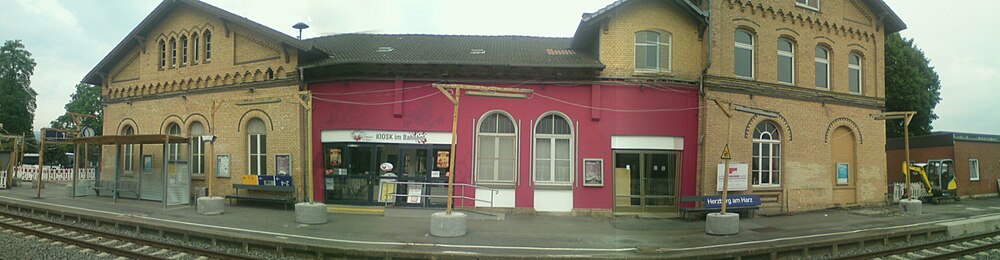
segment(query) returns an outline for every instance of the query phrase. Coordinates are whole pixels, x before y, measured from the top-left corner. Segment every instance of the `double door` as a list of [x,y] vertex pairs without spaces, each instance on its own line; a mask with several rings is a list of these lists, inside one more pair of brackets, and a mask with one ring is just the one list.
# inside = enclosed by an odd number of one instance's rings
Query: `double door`
[[615,211],[622,212],[667,212],[676,211],[680,166],[680,153],[668,151],[632,151],[624,150],[614,152],[614,163]]

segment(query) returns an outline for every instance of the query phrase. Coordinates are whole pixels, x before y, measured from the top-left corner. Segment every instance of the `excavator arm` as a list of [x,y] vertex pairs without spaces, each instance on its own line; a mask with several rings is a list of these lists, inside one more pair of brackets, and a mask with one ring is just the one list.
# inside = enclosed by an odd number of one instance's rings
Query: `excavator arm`
[[[903,174],[910,174],[910,172],[915,172],[919,173],[919,174],[928,194],[933,194],[933,188],[931,183],[926,172],[923,167],[911,165],[904,161],[902,165],[903,170]],[[909,169],[906,168],[909,167]]]

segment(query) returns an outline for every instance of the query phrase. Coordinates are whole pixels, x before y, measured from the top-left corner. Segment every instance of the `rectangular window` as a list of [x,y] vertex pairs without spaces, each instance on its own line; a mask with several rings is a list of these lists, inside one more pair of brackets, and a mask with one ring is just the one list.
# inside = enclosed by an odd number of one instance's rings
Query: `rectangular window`
[[737,47],[735,50],[735,73],[737,76],[748,77],[753,77],[753,53],[752,48],[743,48]]
[[133,171],[133,167],[134,155],[133,145],[125,145],[124,148],[124,165],[125,171]]
[[979,162],[978,159],[970,159],[969,162],[969,172],[970,180],[972,181],[976,181],[980,180]]
[[796,6],[804,7],[810,9],[817,10],[817,12],[820,8],[820,0],[797,0]]
[[192,145],[192,149],[191,164],[193,174],[198,175],[205,175],[205,167],[204,163],[205,157],[204,151],[205,145],[200,136],[191,139]]
[[248,135],[249,169],[249,175],[267,175],[266,170],[267,170],[266,157],[266,135]]
[[860,94],[862,86],[862,68],[860,55],[852,54],[849,57],[849,66],[848,64],[849,72],[849,88],[850,93],[855,94]]
[[651,31],[642,31],[635,34],[635,72],[670,72],[670,34],[663,34]]

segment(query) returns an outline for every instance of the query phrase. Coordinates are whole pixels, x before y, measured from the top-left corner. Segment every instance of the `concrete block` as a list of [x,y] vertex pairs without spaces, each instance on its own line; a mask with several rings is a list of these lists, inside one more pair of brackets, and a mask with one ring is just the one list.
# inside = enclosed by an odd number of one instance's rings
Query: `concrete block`
[[728,213],[724,214],[720,213],[709,213],[706,217],[706,226],[705,230],[707,234],[714,235],[731,235],[736,234],[740,231],[739,218],[739,213]]
[[1000,216],[991,216],[987,217],[984,217],[947,222],[938,224],[947,227],[947,233],[949,237],[958,237],[995,231],[1000,230]]
[[196,204],[198,214],[205,215],[218,215],[224,213],[224,202],[223,197],[199,197],[197,200],[197,206]]
[[922,201],[915,199],[904,199],[899,201],[899,205],[902,213],[906,215],[918,215],[922,214]]
[[328,215],[327,208],[326,204],[321,203],[307,202],[303,202],[295,204],[295,208],[296,222],[304,224],[323,224],[328,222]]
[[459,212],[452,212],[452,214],[448,214],[445,212],[437,212],[432,214],[430,231],[431,235],[442,237],[457,237],[464,236],[467,230],[467,226],[466,222],[467,218],[466,214]]

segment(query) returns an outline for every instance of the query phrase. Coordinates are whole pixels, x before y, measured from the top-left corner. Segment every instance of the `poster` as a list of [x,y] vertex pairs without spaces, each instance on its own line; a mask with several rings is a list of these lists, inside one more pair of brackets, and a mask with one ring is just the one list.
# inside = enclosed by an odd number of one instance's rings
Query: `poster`
[[335,189],[335,178],[325,178],[325,190],[330,191],[334,191]]
[[153,155],[144,155],[142,156],[143,160],[143,170],[149,170],[153,168]]
[[[748,169],[749,167],[747,163],[731,162],[730,165],[730,171],[728,187],[728,191],[745,191],[748,187]],[[724,178],[723,174],[724,164],[720,163],[717,167],[717,184],[716,191],[722,191]]]
[[291,155],[285,154],[280,154],[275,156],[276,164],[275,162],[276,171],[275,171],[277,175],[291,175]]
[[448,151],[439,151],[437,152],[436,163],[436,168],[444,169],[445,168],[449,168],[450,166],[450,152]]
[[332,148],[328,149],[328,166],[331,168],[336,168],[340,166],[341,165],[342,157],[342,150],[339,148]]
[[603,163],[603,159],[584,159],[584,186],[604,186]]
[[407,196],[407,203],[418,204],[416,203],[421,203],[421,197],[423,189],[423,185],[420,185],[416,184],[414,185],[408,185]]
[[837,163],[837,185],[849,185],[849,164],[847,163]]
[[227,154],[220,154],[222,155],[217,155],[216,170],[217,176],[220,177],[230,177],[230,156]]
[[[393,173],[384,173],[379,180],[378,201],[384,203],[390,203],[395,201],[396,188],[397,186],[395,177],[398,177]],[[391,164],[385,163],[382,165],[388,164],[390,171],[392,167]]]

